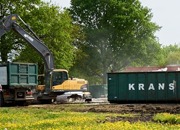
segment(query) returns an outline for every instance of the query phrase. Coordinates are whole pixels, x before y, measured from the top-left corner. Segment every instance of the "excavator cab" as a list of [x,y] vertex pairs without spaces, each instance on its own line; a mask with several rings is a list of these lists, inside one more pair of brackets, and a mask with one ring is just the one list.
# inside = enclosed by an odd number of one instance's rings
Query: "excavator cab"
[[38,83],[39,85],[37,86],[37,90],[46,90],[44,89],[48,90],[52,88],[53,86],[60,85],[65,81],[68,80],[68,71],[63,69],[55,69],[51,71],[46,73],[46,75],[42,74],[38,75]]
[[64,81],[68,80],[68,76],[67,71],[63,70],[65,71],[60,71],[56,70],[58,71],[53,71],[52,76],[52,86],[61,85]]

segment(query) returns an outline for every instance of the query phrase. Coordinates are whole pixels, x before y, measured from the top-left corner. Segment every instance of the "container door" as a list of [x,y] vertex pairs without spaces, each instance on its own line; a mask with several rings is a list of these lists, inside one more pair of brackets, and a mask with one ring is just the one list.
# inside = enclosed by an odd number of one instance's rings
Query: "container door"
[[35,64],[25,63],[27,64],[19,63],[11,63],[7,66],[9,66],[9,85],[12,86],[24,86],[22,87],[29,86],[33,86],[31,85],[36,86],[38,84],[37,79],[37,73],[38,73],[37,69],[37,65]]
[[108,74],[108,101],[117,101],[118,95],[118,74]]
[[0,69],[0,84],[3,85],[8,85],[7,72],[7,67],[5,66],[1,66]]

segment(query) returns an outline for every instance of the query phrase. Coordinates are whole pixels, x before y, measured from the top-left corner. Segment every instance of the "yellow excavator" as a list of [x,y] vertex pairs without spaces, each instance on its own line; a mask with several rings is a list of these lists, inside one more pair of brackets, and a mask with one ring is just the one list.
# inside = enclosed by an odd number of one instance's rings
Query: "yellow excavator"
[[[88,81],[84,80],[85,79],[69,78],[68,75],[68,71],[64,69],[55,69],[54,60],[53,56],[51,52],[48,48],[39,38],[32,30],[29,25],[27,25],[17,14],[13,14],[3,18],[0,22],[0,37],[6,33],[7,32],[11,30],[15,31],[18,34],[33,48],[39,53],[43,60],[45,64],[45,72],[44,76],[45,80],[45,85],[38,85],[35,92],[33,93],[34,97],[35,100],[46,101],[50,102],[52,99],[56,99],[58,95],[62,95],[66,93],[73,92],[72,94],[68,94],[67,99],[71,97],[77,96],[82,98],[86,101],[91,101],[91,96],[89,92],[88,93],[89,89]],[[33,35],[33,36],[29,33],[24,30],[17,22],[17,19],[21,19],[20,20],[25,26]],[[82,93],[80,94],[77,93]]]

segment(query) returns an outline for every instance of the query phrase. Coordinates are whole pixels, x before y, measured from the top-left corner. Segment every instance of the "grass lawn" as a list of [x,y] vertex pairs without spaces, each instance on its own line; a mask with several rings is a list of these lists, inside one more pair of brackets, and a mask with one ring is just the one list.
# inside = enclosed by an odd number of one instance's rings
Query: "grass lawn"
[[[134,123],[131,123],[127,121],[126,122],[122,121],[114,122],[108,121],[107,118],[112,117],[122,116],[123,117],[132,117],[135,115],[131,114],[123,114],[107,113],[103,113],[81,112],[73,112],[67,109],[62,110],[56,109],[41,108],[25,107],[3,107],[1,108],[0,109],[0,130],[25,130],[23,129],[32,130],[42,130],[48,129],[51,130],[56,130],[54,129],[61,130],[134,130],[166,130],[164,129],[170,130],[168,129],[173,130],[180,129],[180,115],[174,115],[166,113],[160,114],[156,114],[153,119],[155,120],[152,122],[142,122],[138,121]],[[79,107],[81,106],[76,106]]]

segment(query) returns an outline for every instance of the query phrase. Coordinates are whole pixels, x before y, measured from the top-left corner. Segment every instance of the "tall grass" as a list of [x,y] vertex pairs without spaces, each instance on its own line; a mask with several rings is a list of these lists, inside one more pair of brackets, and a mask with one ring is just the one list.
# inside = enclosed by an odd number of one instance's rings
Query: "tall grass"
[[164,123],[176,124],[180,124],[180,115],[178,114],[176,115],[168,113],[158,113],[160,114],[156,114],[153,119],[154,121]]
[[[16,108],[12,108],[8,107],[10,108],[1,108],[0,111],[0,130],[25,130],[23,129],[32,130],[64,130],[134,130],[132,129],[139,130],[144,130],[148,129],[152,130],[159,129],[180,129],[180,125],[165,124],[150,122],[138,122],[134,123],[119,121],[114,123],[106,121],[106,117],[126,116],[130,116],[133,117],[133,115],[129,114],[125,115],[108,113],[103,113],[79,112],[63,111],[56,109],[34,108],[22,107]],[[161,120],[158,114],[157,116],[155,116],[154,120]]]

